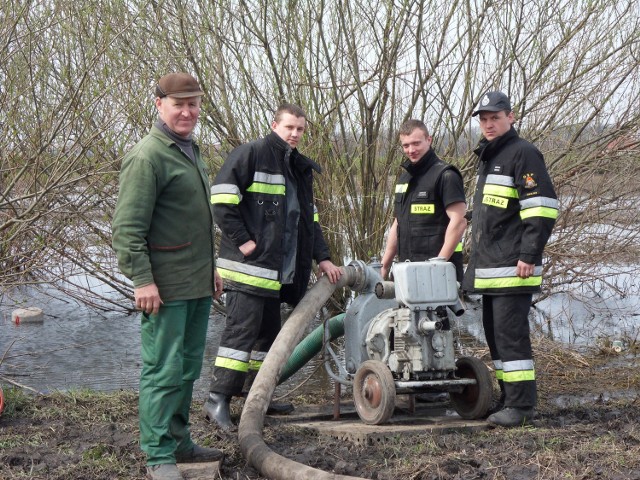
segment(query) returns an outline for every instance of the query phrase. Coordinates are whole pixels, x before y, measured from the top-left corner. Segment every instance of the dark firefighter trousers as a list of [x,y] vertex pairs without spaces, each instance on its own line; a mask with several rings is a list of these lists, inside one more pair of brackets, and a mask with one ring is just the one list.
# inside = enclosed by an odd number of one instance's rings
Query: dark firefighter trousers
[[260,367],[265,356],[281,329],[280,302],[279,298],[269,298],[237,291],[229,291],[226,295],[226,307],[227,315],[225,328],[221,336],[220,346],[216,357],[212,380],[210,386],[210,391],[220,393],[229,396],[238,396],[247,391],[251,385],[244,385],[248,378],[252,381]]
[[483,313],[483,325],[486,338],[494,364],[498,381],[501,389],[505,396],[505,407],[527,408],[536,406],[537,393],[530,335],[528,315],[532,299],[532,294],[515,294],[513,295],[483,295],[482,299]]

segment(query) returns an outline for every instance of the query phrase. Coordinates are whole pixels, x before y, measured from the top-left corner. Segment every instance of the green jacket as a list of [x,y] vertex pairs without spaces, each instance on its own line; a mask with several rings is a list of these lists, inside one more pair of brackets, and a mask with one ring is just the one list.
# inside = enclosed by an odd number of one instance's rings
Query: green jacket
[[194,144],[197,167],[163,131],[153,126],[149,134],[136,144],[124,158],[120,175],[119,194],[112,225],[113,235],[112,244],[117,256],[119,268],[133,283],[135,289],[156,282],[162,301],[194,299],[211,295],[214,290],[213,276],[214,258],[213,224],[209,196],[209,182],[205,164],[201,160],[199,148]]

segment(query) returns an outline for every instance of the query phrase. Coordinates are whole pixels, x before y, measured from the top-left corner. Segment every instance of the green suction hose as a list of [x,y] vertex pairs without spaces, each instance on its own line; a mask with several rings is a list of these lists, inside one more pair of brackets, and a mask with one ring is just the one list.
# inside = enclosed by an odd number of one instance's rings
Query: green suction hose
[[[323,344],[323,339],[324,323],[316,328],[296,346],[289,359],[283,368],[278,384],[280,384],[284,382],[301,368],[319,352]],[[344,335],[344,322],[345,312],[329,319],[328,324],[330,339],[331,341]]]

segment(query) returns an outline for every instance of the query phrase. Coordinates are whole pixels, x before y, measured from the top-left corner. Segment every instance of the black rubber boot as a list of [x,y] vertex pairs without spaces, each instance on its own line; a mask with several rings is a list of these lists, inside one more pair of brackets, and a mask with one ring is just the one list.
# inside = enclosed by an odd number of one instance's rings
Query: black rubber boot
[[421,403],[440,403],[449,401],[449,396],[448,392],[426,392],[424,393],[420,393],[415,395],[416,402]]
[[500,411],[489,416],[487,420],[490,424],[503,427],[514,427],[530,425],[534,414],[534,408],[524,408],[506,407]]
[[[267,409],[266,414],[269,415],[286,415],[294,411],[295,409],[294,405],[289,402],[277,402],[271,401]],[[241,396],[247,398],[249,392],[257,375],[257,370],[252,370],[248,372],[246,377]]]
[[210,392],[209,397],[203,407],[205,417],[209,422],[216,423],[223,431],[230,431],[236,428],[234,424],[232,423],[230,415],[230,397],[220,393],[214,392]]
[[253,384],[258,372],[257,370],[249,370],[246,375],[242,390],[242,395],[245,399]]

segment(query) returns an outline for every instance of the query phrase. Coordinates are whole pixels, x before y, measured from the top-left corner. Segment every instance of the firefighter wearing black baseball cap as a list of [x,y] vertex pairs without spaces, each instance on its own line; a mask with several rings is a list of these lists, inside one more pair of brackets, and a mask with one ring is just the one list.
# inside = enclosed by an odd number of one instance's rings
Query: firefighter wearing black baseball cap
[[482,294],[483,325],[501,392],[501,398],[488,419],[489,423],[504,427],[520,426],[529,423],[533,417],[537,399],[537,391],[528,320],[533,294],[540,291],[542,280],[542,254],[558,215],[558,201],[541,152],[533,145],[520,137],[512,125],[515,121],[509,97],[500,91],[489,91],[481,97],[472,116],[478,116],[483,137],[475,151],[479,158],[477,184],[473,202],[471,254],[463,282],[463,291]]
[[482,111],[497,112],[501,111],[510,112],[512,111],[510,100],[505,94],[499,91],[492,91],[486,93],[482,98],[479,103],[476,110],[472,114],[472,116],[477,116]]

